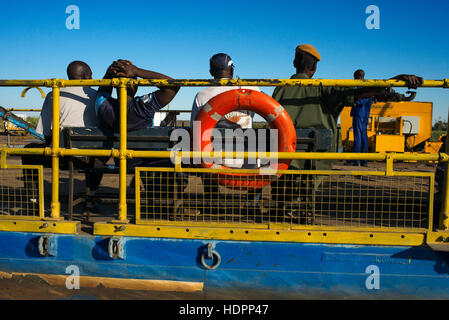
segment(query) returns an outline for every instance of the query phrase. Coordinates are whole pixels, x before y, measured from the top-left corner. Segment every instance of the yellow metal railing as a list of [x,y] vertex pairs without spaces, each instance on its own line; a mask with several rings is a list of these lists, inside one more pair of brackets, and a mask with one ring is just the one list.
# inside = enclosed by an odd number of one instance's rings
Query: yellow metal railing
[[[405,81],[397,80],[365,80],[303,79],[233,79],[211,80],[207,79],[189,80],[174,80],[156,79],[152,80],[140,79],[136,80],[124,78],[118,79],[82,80],[47,79],[45,80],[0,80],[0,87],[47,87],[51,88],[55,85],[59,87],[88,86],[109,86],[118,87],[122,84],[128,86],[175,86],[196,87],[219,86],[317,86],[330,87],[334,86],[343,87],[407,87]],[[435,88],[449,88],[449,79],[441,80],[424,80],[420,87]]]
[[7,111],[16,112],[41,112],[42,109],[32,108],[8,108]]
[[[60,88],[72,86],[110,86],[119,88],[120,114],[120,150],[78,150],[59,148],[59,130],[54,130],[52,138],[52,148],[38,149],[3,149],[1,153],[12,155],[52,155],[52,185],[51,220],[60,221],[59,182],[59,157],[70,156],[109,156],[120,159],[120,186],[118,219],[112,222],[126,225],[129,221],[127,214],[126,193],[126,160],[133,157],[170,158],[170,151],[135,151],[127,149],[126,110],[126,88],[130,86],[180,86],[193,87],[216,86],[326,86],[353,87],[404,87],[407,83],[397,80],[344,80],[300,79],[224,80],[134,80],[121,78],[108,80],[67,80],[57,79],[35,80],[0,80],[0,87],[48,87],[53,89],[53,128],[59,128],[59,96]],[[386,176],[394,176],[393,161],[404,161],[408,160],[421,161],[440,161],[445,162],[449,161],[448,151],[444,154],[425,154],[420,155],[414,154],[379,154],[327,153],[274,153],[270,154],[244,153],[216,153],[215,155],[221,157],[231,157],[229,156],[268,158],[275,156],[279,159],[356,159],[364,160],[386,161]],[[449,188],[445,188],[441,216],[441,224],[444,230],[449,229]],[[441,80],[425,80],[421,87],[449,88],[449,79]],[[179,153],[178,157],[197,157],[203,154],[196,152]],[[449,177],[446,170],[445,182],[449,182]]]

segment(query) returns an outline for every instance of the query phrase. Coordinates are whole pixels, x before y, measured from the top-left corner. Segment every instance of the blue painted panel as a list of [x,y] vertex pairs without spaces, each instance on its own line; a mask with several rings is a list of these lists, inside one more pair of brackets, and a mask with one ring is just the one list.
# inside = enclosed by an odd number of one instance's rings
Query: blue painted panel
[[[396,247],[259,242],[223,241],[214,241],[216,250],[221,256],[221,265],[215,270],[206,270],[201,264],[199,258],[209,241],[195,240],[148,238],[125,238],[125,260],[108,258],[108,237],[65,235],[55,235],[58,251],[55,257],[40,257],[37,247],[38,234],[0,232],[0,270],[10,272],[64,274],[68,265],[76,265],[80,267],[81,275],[88,276],[205,282],[206,292],[235,297],[240,293],[245,292],[245,296],[270,297],[292,298],[335,297],[394,297],[449,298],[449,257],[447,253],[435,252],[426,247]],[[371,265],[379,267],[379,290],[368,290],[365,283],[371,274],[365,270]]]

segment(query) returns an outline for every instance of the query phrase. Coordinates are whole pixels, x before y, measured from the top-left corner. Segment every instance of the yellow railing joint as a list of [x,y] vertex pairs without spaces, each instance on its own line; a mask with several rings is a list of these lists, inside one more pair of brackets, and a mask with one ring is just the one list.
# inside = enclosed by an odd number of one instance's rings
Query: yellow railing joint
[[386,170],[385,172],[386,176],[390,176],[394,175],[394,171],[393,167],[394,159],[391,155],[387,155],[386,158]]
[[6,163],[7,156],[7,152],[3,149],[2,148],[0,155],[0,168],[4,169],[7,168],[7,161]]
[[177,172],[181,172],[182,170],[182,156],[181,158],[180,153],[179,151],[175,151],[174,153],[175,157],[175,171]]
[[442,81],[444,81],[443,88],[449,88],[449,79],[447,78],[446,78]]

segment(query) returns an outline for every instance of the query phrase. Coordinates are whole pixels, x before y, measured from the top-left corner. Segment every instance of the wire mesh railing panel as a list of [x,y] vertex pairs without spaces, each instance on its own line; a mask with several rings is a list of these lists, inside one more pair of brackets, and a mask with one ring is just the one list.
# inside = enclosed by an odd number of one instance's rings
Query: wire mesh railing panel
[[[137,204],[141,223],[163,221],[181,223],[211,223],[256,225],[274,223],[288,224],[292,227],[301,226],[315,226],[338,227],[339,229],[364,228],[386,229],[401,228],[420,229],[428,227],[431,203],[430,190],[431,176],[392,176],[336,174],[300,174],[286,173],[263,188],[250,190],[233,188],[217,184],[217,175],[205,172],[152,172],[150,167],[140,172],[140,200]],[[252,178],[241,174],[234,179],[243,181]]]
[[313,193],[315,197],[313,223],[315,225],[324,225],[345,227],[400,228],[428,228],[430,207],[430,177],[416,176],[399,177],[395,176],[371,176],[367,175],[355,176],[330,175],[324,178],[320,184],[316,185]]
[[0,217],[13,217],[36,218],[43,218],[42,175],[42,168],[32,167],[17,167],[11,168],[4,168],[0,169]]

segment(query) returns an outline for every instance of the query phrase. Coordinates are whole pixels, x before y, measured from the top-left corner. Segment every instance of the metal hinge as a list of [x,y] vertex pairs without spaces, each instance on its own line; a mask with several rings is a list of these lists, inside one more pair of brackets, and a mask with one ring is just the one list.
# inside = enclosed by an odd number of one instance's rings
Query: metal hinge
[[38,240],[38,249],[41,256],[46,256],[44,257],[51,256],[56,256],[57,254],[57,243],[56,238],[57,237],[45,235],[47,236],[40,236]]
[[109,257],[113,259],[120,259],[124,260],[125,258],[125,251],[124,246],[125,242],[123,238],[121,237],[113,237],[109,239],[108,245],[108,249]]

